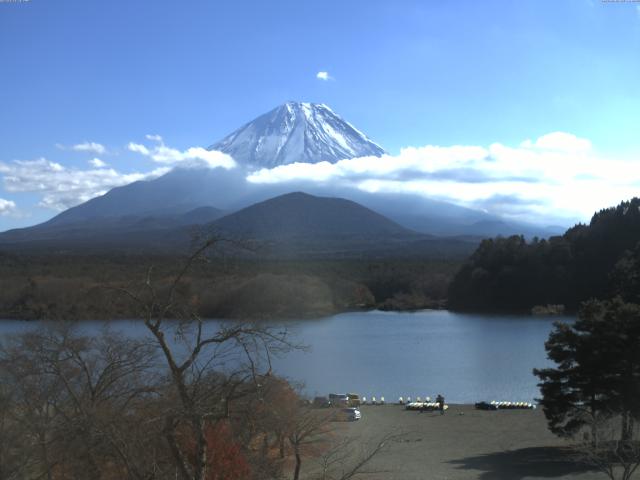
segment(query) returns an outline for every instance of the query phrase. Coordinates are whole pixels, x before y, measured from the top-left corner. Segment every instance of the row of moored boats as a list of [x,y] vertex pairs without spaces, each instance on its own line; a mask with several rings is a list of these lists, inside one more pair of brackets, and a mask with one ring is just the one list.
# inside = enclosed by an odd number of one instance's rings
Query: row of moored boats
[[526,402],[497,401],[492,401],[490,402],[479,402],[475,404],[475,409],[486,410],[516,409],[535,409],[536,405],[532,403]]

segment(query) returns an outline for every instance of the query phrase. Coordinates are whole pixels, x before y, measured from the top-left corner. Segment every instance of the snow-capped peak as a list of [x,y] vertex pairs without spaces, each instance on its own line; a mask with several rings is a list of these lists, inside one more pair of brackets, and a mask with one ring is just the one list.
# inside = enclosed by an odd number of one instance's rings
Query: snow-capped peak
[[360,131],[337,115],[327,105],[304,102],[296,102],[290,101],[260,116],[211,146],[209,150],[218,150],[231,155],[237,162],[262,167],[270,167],[297,162],[314,163],[325,161],[334,162],[343,159],[365,156],[380,156],[386,152]]

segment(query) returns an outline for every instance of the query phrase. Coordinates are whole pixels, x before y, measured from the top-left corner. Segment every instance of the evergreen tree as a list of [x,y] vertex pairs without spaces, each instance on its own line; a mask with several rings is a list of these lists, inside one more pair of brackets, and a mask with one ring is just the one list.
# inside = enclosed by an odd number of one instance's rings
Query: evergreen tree
[[544,240],[534,239],[528,242],[521,236],[484,240],[456,274],[448,293],[449,307],[455,310],[514,311],[530,311],[535,305],[562,304],[570,311],[576,311],[583,301],[593,298],[605,299],[619,294],[627,301],[640,302],[640,202],[640,198],[634,198],[615,207],[602,210],[594,215],[589,225],[578,224],[567,231],[564,235]]
[[551,431],[560,436],[573,436],[585,427],[596,426],[598,417],[615,417],[620,419],[620,440],[625,443],[631,440],[635,422],[640,419],[640,332],[640,306],[617,298],[611,301],[590,301],[583,304],[577,321],[573,324],[557,323],[545,345],[549,358],[557,364],[556,368],[535,369],[533,373],[539,377],[542,396],[541,403]]

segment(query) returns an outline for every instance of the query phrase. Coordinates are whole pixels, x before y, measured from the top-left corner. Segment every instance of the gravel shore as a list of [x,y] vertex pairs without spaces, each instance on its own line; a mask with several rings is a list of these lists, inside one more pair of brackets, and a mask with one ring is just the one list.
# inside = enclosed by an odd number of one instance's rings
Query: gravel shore
[[435,412],[424,413],[409,411],[398,405],[361,406],[362,420],[355,422],[339,424],[337,428],[344,433],[357,438],[357,442],[364,444],[373,444],[388,433],[404,433],[399,439],[390,441],[385,449],[378,454],[366,468],[369,473],[356,477],[374,480],[389,479],[411,480],[416,479],[450,480],[467,479],[498,480],[543,479],[575,479],[586,480],[607,478],[602,474],[591,470],[577,461],[568,448],[568,444],[548,431],[542,410],[518,410],[478,411],[471,405],[451,405],[445,415]]

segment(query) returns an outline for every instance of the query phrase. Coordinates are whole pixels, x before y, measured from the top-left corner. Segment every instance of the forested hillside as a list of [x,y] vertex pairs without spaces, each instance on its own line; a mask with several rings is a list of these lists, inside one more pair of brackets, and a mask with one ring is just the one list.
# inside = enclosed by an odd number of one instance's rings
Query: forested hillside
[[449,289],[449,307],[456,310],[509,311],[527,311],[537,305],[562,304],[570,311],[574,311],[581,302],[588,299],[620,295],[627,301],[639,301],[640,294],[640,198],[634,198],[615,207],[604,209],[594,215],[589,225],[579,224],[571,228],[563,235],[546,240],[537,239],[527,242],[520,236],[484,240],[456,275]]
[[[445,304],[448,286],[462,259],[360,259],[307,260],[287,261],[214,257],[194,266],[181,287],[181,295],[197,304],[197,313],[206,318],[298,318],[320,316],[348,310],[374,308],[403,310],[440,307]],[[135,318],[135,306],[118,290],[147,277],[150,267],[158,289],[164,289],[184,264],[183,257],[125,255],[119,256],[43,255],[39,256],[0,254],[0,277],[3,281],[0,291],[0,318],[49,319],[94,319]]]

